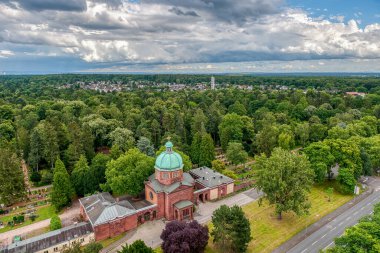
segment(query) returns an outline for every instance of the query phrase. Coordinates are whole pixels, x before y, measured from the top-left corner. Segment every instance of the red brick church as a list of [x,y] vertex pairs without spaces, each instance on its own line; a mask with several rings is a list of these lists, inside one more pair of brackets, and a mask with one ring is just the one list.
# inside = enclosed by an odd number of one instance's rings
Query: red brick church
[[118,235],[123,232],[130,230],[147,221],[156,219],[177,220],[189,220],[193,219],[194,205],[204,201],[217,199],[233,192],[234,190],[234,181],[230,178],[210,169],[206,167],[202,167],[185,172],[183,172],[183,164],[182,157],[173,150],[173,144],[169,141],[165,144],[166,150],[157,157],[155,163],[155,173],[149,177],[145,184],[145,199],[136,201],[127,196],[123,197],[115,198],[109,193],[104,192],[80,199],[81,210],[81,214],[84,219],[90,222],[94,230],[96,240],[100,240]]

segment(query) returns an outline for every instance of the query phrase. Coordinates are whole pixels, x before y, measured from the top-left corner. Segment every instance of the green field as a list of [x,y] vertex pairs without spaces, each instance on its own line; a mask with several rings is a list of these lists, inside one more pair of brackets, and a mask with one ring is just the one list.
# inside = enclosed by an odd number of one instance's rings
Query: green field
[[[35,220],[34,222],[36,222],[51,218],[56,212],[54,207],[50,205],[48,206],[42,207],[37,209],[36,213],[38,216]],[[31,220],[27,219],[24,223],[11,227],[13,226],[7,226],[1,229],[0,228],[0,233],[6,232],[11,230],[15,229],[32,224],[33,223]],[[8,221],[12,221],[14,215],[7,215],[9,216],[4,216],[0,218],[1,221],[5,224],[9,223],[8,222]]]
[[[316,187],[313,187],[310,194],[310,199],[312,206],[310,210],[310,215],[298,217],[292,213],[285,213],[282,220],[278,220],[274,212],[274,208],[264,204],[260,208],[257,201],[251,203],[242,207],[251,224],[251,233],[253,238],[249,245],[248,252],[270,252],[299,232],[308,226],[352,199],[352,196],[342,195],[335,192],[332,197],[331,202],[329,202],[325,190],[327,186],[320,186]],[[212,253],[223,252],[221,250],[216,249],[212,242],[211,237],[206,252]]]

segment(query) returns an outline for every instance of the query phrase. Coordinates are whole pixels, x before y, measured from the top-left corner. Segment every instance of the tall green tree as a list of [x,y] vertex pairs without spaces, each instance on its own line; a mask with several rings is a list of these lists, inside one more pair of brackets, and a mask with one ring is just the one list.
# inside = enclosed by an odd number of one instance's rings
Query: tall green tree
[[243,129],[244,125],[243,121],[239,115],[235,113],[231,113],[233,114],[226,114],[223,118],[221,123],[219,126],[219,133],[221,145],[224,151],[226,151],[228,146],[228,142],[234,141],[241,142],[243,137]]
[[135,139],[134,139],[132,131],[126,128],[122,128],[118,127],[109,134],[109,137],[111,141],[112,145],[118,145],[121,149],[124,152],[133,147],[134,145]]
[[148,156],[144,154],[136,148],[128,150],[124,155],[121,155],[118,159],[110,161],[107,165],[106,174],[107,183],[114,193],[119,194],[123,194],[127,193],[136,196],[140,194],[144,188],[144,182],[148,176],[154,172],[154,158]]
[[94,175],[90,173],[90,169],[86,158],[84,155],[81,155],[79,159],[75,165],[71,175],[71,181],[74,188],[78,196],[83,196],[89,193],[92,193],[92,190],[97,183],[97,181],[94,177]]
[[39,164],[43,156],[44,147],[42,135],[40,131],[37,127],[32,130],[30,137],[30,151],[28,159],[29,163],[32,167],[38,171],[39,169]]
[[237,142],[230,142],[228,146],[226,156],[227,154],[227,158],[232,164],[236,165],[244,163],[247,161],[248,155],[246,151],[244,149],[242,144]]
[[153,156],[152,157],[155,155],[154,148],[154,147],[151,143],[149,139],[143,136],[141,136],[138,141],[137,144],[137,148],[142,152],[149,156]]
[[201,166],[206,166],[210,167],[211,166],[211,162],[215,159],[215,149],[211,135],[207,133],[203,133],[200,145],[200,151],[198,165]]
[[52,204],[57,208],[55,209],[59,210],[71,203],[71,200],[75,194],[75,193],[74,189],[70,180],[70,177],[63,163],[60,159],[56,159],[55,166],[53,176],[53,184],[51,196]]
[[89,170],[89,174],[94,180],[94,182],[90,185],[89,186],[90,192],[100,191],[101,189],[101,185],[105,183],[106,183],[105,173],[107,164],[111,159],[109,155],[99,153],[92,159],[91,164]]
[[331,169],[330,168],[334,165],[335,157],[332,155],[330,146],[322,142],[316,142],[311,144],[304,149],[304,152],[307,156],[311,164],[311,167],[314,171],[315,179],[314,177],[315,182],[320,183],[324,182]]
[[258,156],[255,163],[256,173],[256,188],[264,193],[264,196],[259,201],[260,205],[264,199],[268,200],[270,205],[275,205],[275,211],[279,219],[282,219],[282,213],[285,212],[292,211],[299,215],[305,213],[307,213],[310,206],[307,196],[313,182],[314,173],[306,156],[295,154],[289,151],[286,151],[280,148],[275,148],[270,158],[265,155]]
[[213,236],[213,242],[221,249],[226,252],[246,252],[249,243],[252,238],[251,235],[250,224],[243,211],[240,207],[236,205],[232,207],[230,207],[223,205],[213,212],[212,219],[213,228],[211,232],[211,236]]
[[26,193],[23,174],[21,167],[21,162],[17,155],[12,151],[8,148],[0,148],[0,204],[9,205],[21,200],[25,197]]

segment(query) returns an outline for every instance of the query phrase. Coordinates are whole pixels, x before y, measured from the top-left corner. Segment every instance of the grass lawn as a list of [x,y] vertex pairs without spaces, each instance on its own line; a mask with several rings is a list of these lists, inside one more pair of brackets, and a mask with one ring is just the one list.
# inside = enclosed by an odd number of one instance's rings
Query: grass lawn
[[126,233],[123,233],[121,234],[111,238],[105,239],[99,242],[100,243],[102,244],[103,248],[109,247],[108,246],[124,237]]
[[[42,207],[37,209],[36,214],[38,215],[38,219],[37,217],[34,222],[36,222],[51,218],[56,212],[55,208],[53,206],[49,205],[50,206]],[[11,230],[15,229],[32,224],[33,222],[29,219],[28,218],[25,222],[19,225],[14,226],[14,227],[9,226],[3,227],[5,228],[0,229],[0,233],[6,232]],[[11,215],[1,217],[0,220],[5,224],[12,220],[14,215],[11,214]]]
[[[353,196],[342,195],[336,192],[333,193],[331,202],[328,202],[328,198],[325,192],[327,185],[317,186],[312,188],[309,199],[310,199],[311,203],[310,215],[298,217],[292,213],[283,213],[283,220],[278,220],[274,212],[274,208],[264,204],[260,208],[257,201],[251,203],[242,207],[251,224],[251,233],[253,238],[249,245],[248,252],[270,252],[299,232],[308,226],[352,199]],[[207,253],[223,252],[216,249],[212,243],[212,239],[210,238],[209,243],[206,249]]]

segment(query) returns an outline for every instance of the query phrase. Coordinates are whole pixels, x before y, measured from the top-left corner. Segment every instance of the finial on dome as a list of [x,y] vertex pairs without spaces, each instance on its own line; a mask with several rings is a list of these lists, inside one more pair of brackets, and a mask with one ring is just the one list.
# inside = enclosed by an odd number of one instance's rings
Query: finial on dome
[[170,136],[166,138],[168,139],[168,140],[165,145],[166,149],[167,154],[168,153],[171,153],[172,152],[173,144],[170,140],[171,139]]

